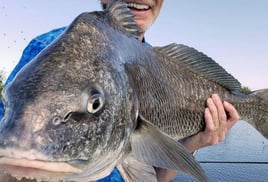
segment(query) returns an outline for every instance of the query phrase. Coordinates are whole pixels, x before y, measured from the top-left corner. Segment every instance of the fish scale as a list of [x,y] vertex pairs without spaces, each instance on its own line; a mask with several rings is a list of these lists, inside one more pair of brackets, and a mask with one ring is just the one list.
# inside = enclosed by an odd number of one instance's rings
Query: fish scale
[[94,181],[109,175],[113,169],[117,166],[125,181],[138,182],[156,182],[155,167],[181,171],[202,182],[209,181],[204,170],[194,158],[177,140],[196,134],[205,128],[204,113],[206,100],[214,93],[219,94],[222,99],[231,102],[237,109],[242,119],[245,119],[263,135],[268,139],[268,123],[267,118],[268,90],[260,90],[247,94],[239,93],[241,85],[234,77],[212,59],[197,50],[181,44],[172,44],[162,47],[148,47],[138,40],[138,29],[133,17],[126,4],[121,1],[114,1],[109,3],[106,11],[88,12],[80,14],[61,35],[40,53],[19,72],[12,82],[4,88],[3,97],[5,108],[5,112],[0,124],[0,169],[19,178],[24,176],[31,179],[57,181],[75,182]]
[[[169,134],[177,138],[176,133],[180,138],[190,136],[204,129],[204,112],[206,99],[213,93],[218,93],[222,99],[226,100],[233,104],[241,113],[241,117],[248,118],[246,117],[252,113],[245,113],[244,110],[251,110],[254,105],[258,104],[256,96],[252,95],[233,94],[226,88],[217,83],[211,81],[186,69],[183,66],[172,64],[172,58],[168,59],[154,59],[156,67],[160,65],[158,69],[152,69],[152,65],[148,66],[147,70],[137,67],[137,70],[132,69],[133,74],[135,71],[135,78],[140,77],[140,79],[135,80],[134,84],[140,98],[144,102],[141,102],[141,112],[146,118]],[[169,104],[167,108],[163,102],[154,102],[154,100],[163,100]],[[169,130],[174,131],[172,127],[177,127],[177,131],[174,136],[174,132],[169,133]],[[154,113],[161,113],[164,117],[159,118],[159,114]],[[188,126],[192,126],[186,130],[181,129]],[[157,74],[159,69],[162,74]],[[182,55],[179,59],[185,59]],[[152,110],[147,108],[155,108]],[[144,71],[139,72],[140,69]],[[250,105],[246,103],[251,102]],[[164,70],[168,70],[165,73]]]

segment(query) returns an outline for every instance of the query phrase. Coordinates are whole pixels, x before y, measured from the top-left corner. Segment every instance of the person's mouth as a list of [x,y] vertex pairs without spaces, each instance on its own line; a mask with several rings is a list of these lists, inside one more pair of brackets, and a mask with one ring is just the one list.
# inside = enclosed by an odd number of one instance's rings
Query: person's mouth
[[128,8],[132,10],[141,11],[146,11],[150,9],[151,7],[149,5],[143,4],[131,3],[127,3]]

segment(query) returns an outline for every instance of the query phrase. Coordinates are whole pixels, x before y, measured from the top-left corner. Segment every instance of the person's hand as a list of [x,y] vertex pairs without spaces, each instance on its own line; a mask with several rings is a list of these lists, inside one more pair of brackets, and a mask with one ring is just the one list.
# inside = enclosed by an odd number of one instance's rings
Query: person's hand
[[226,101],[222,102],[218,95],[214,94],[211,96],[212,97],[207,99],[207,107],[205,110],[205,119],[206,127],[204,131],[203,132],[199,132],[198,134],[183,140],[180,142],[190,151],[188,152],[193,152],[196,150],[207,146],[214,145],[224,140],[226,135],[230,129],[239,119],[239,115],[237,111],[234,107],[234,106],[227,102]]
[[[206,127],[204,131],[192,136],[185,139],[179,140],[189,152],[193,152],[203,147],[214,145],[224,140],[226,135],[230,129],[239,119],[239,115],[234,106],[227,102],[226,101],[222,102],[218,95],[214,94],[207,101],[207,107],[205,110],[205,119]],[[166,169],[159,168],[155,168],[156,171],[157,181],[167,182],[173,179],[177,175],[178,171]]]

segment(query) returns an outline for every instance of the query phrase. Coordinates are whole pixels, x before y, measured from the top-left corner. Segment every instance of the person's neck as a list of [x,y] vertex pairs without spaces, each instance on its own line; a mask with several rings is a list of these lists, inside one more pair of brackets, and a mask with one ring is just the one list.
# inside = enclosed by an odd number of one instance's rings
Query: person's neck
[[144,34],[146,33],[140,33],[138,37],[139,40],[143,42],[144,40]]

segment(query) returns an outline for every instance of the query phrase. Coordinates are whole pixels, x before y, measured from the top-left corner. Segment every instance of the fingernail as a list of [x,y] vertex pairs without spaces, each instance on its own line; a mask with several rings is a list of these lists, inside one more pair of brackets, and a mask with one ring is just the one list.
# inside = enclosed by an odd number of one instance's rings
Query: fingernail
[[212,98],[217,99],[220,97],[216,94],[212,94]]
[[228,105],[230,105],[230,103],[226,101],[223,101],[223,104]]

